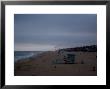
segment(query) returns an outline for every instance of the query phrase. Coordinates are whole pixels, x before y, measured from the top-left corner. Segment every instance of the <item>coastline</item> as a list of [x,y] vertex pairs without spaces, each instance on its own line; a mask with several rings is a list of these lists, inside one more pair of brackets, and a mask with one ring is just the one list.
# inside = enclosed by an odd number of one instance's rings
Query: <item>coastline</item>
[[[17,76],[96,76],[97,74],[97,57],[96,59],[97,52],[76,52],[74,53],[76,56],[77,61],[73,64],[63,64],[65,63],[60,64],[54,63],[52,62],[58,58],[58,52],[56,51],[48,51],[43,53],[42,53],[38,55],[36,55],[30,59],[31,58],[29,58],[25,60],[21,60],[15,63],[14,75]],[[86,61],[83,63],[81,63],[81,60],[79,60],[83,58]],[[94,68],[95,66],[95,70],[94,72]],[[88,61],[89,59],[90,63]],[[91,62],[92,61],[94,62]]]

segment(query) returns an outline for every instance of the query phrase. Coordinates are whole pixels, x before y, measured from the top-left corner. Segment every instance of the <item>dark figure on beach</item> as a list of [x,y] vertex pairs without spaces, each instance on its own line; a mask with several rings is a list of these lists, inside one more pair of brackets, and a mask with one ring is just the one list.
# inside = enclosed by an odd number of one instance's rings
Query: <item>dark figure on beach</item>
[[82,59],[81,64],[84,64],[84,61]]
[[53,67],[56,68],[56,66]]
[[96,71],[96,67],[94,65],[93,67],[93,71]]

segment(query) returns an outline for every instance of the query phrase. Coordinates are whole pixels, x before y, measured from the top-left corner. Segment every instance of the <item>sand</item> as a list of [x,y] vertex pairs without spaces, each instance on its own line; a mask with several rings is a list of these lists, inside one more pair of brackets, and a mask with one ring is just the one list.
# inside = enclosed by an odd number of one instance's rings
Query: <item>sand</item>
[[[53,62],[57,57],[57,51],[51,51],[43,53],[38,56],[34,56],[33,58],[24,60],[21,60],[15,63],[15,68],[14,70],[15,76],[97,76],[97,59],[96,57],[97,53],[95,52],[76,52],[75,55],[76,53],[76,58],[77,60],[75,64],[54,64]],[[81,63],[80,59],[84,59],[84,64],[81,64]],[[91,62],[89,61],[92,60]]]

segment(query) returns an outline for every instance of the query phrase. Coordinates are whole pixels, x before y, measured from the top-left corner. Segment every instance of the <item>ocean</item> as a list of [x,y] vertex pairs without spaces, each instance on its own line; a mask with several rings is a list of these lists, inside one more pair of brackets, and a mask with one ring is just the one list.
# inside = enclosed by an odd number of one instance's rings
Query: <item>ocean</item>
[[31,56],[37,55],[43,52],[41,51],[14,51],[14,60],[15,62],[19,60],[24,60],[26,58],[33,57]]

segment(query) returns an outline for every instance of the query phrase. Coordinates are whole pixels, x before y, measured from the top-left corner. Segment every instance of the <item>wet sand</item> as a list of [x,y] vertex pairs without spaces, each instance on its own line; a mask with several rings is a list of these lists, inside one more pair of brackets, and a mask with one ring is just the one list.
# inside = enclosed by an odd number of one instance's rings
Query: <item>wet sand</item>
[[[34,56],[33,58],[24,60],[17,61],[15,64],[14,72],[15,74],[13,75],[18,76],[96,76],[97,74],[97,59],[96,57],[97,53],[95,52],[77,52],[75,53],[76,57],[76,63],[74,64],[54,64],[53,62],[58,56],[57,57],[57,52],[55,51],[49,51],[51,52],[46,52],[41,54],[38,56]],[[80,59],[84,59],[85,63],[81,63]],[[87,62],[91,60],[92,60],[91,62]]]

